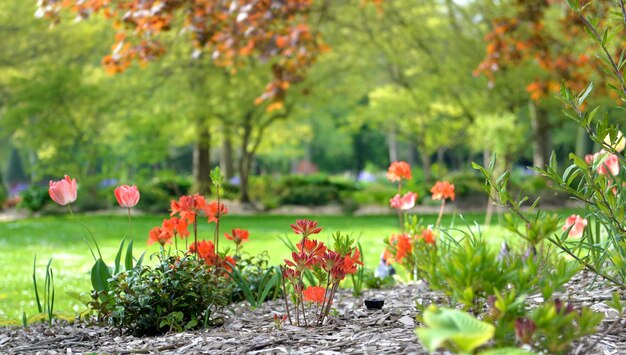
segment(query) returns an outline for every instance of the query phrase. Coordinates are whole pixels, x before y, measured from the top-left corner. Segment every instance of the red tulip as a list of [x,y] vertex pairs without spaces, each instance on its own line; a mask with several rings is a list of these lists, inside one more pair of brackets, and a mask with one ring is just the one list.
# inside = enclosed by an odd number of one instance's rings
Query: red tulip
[[76,180],[69,177],[70,176],[65,175],[63,180],[57,181],[49,181],[49,194],[53,201],[62,206],[69,204],[75,201],[77,197],[77,193]]
[[140,198],[140,194],[138,188],[135,186],[122,185],[117,187],[114,191],[115,196],[119,205],[124,208],[131,208],[135,206],[138,202]]

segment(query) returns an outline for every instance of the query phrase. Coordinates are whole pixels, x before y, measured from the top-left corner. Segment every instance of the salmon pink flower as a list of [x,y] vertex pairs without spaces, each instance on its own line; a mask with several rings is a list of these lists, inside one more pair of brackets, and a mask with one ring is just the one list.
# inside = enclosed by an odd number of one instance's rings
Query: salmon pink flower
[[620,169],[619,160],[617,156],[602,150],[600,152],[593,154],[594,155],[589,154],[585,156],[585,161],[590,165],[594,164],[598,164],[597,168],[597,173],[601,175],[607,175],[615,176],[619,174]]
[[52,200],[58,204],[62,206],[72,203],[76,200],[77,194],[76,179],[71,179],[68,175],[64,175],[64,179],[57,181],[49,181],[49,194]]
[[314,302],[319,304],[323,304],[325,297],[326,293],[326,289],[322,287],[316,286],[310,286],[306,288],[303,292],[304,301]]
[[159,227],[154,227],[149,233],[148,245],[151,245],[155,243],[155,242],[161,244],[159,245],[163,246],[166,244],[171,244],[171,240],[173,236],[173,234],[166,231]]
[[408,210],[414,207],[416,202],[417,194],[412,192],[408,192],[403,196],[396,194],[390,201],[390,207],[401,210]]
[[587,219],[585,219],[578,215],[572,215],[568,217],[563,227],[563,231],[569,231],[569,237],[579,237],[583,235],[583,232],[588,223]]
[[446,181],[439,181],[431,188],[432,198],[434,200],[442,200],[449,199],[454,201],[455,197],[454,185]]
[[231,240],[236,244],[238,245],[244,242],[247,242],[249,238],[249,232],[246,230],[237,228],[232,230],[232,235],[231,235],[227,233],[224,234],[226,238],[226,239]]
[[322,227],[317,227],[318,223],[317,221],[305,220],[296,220],[296,223],[290,225],[293,230],[296,234],[301,234],[303,238],[307,238],[309,235],[321,233]]
[[387,179],[392,182],[399,182],[403,179],[409,180],[412,178],[410,165],[404,161],[397,161],[391,163],[386,174]]
[[425,229],[422,233],[421,235],[422,241],[423,239],[426,244],[435,244],[435,235],[432,229]]
[[135,185],[131,186],[126,185],[122,185],[117,187],[114,191],[115,196],[120,207],[127,208],[131,208],[135,206],[138,202],[140,198],[140,194],[138,189]]

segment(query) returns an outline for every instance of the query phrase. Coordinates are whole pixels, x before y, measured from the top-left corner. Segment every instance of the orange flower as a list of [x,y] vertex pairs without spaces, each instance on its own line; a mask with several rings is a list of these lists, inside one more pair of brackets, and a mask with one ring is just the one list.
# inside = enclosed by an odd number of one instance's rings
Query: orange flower
[[441,182],[439,181],[431,188],[432,198],[434,200],[442,200],[449,199],[454,201],[455,197],[454,185],[446,181]]
[[166,244],[171,244],[171,240],[173,236],[173,234],[166,231],[159,227],[154,227],[149,233],[148,245],[152,245],[156,242],[163,246]]
[[244,242],[247,242],[249,238],[249,232],[246,230],[237,228],[232,230],[232,235],[231,235],[227,233],[224,234],[226,238],[226,239],[234,241],[234,243],[238,245]]
[[314,302],[316,303],[323,304],[326,292],[326,289],[322,287],[316,286],[310,286],[304,290],[303,289],[303,293],[304,301]]
[[162,225],[162,229],[180,237],[181,239],[190,235],[187,222],[184,220],[176,217],[172,217],[169,219],[164,219]]
[[215,222],[217,222],[220,218],[228,213],[228,209],[223,203],[219,203],[215,201],[207,205],[205,209],[205,212],[208,218],[208,223]]
[[428,244],[435,244],[435,236],[434,232],[430,229],[426,229],[422,232],[421,237],[427,245]]
[[171,212],[170,216],[174,216],[175,214],[179,214],[180,218],[185,220],[186,222],[190,224],[194,222],[199,211],[204,210],[206,214],[207,205],[204,197],[198,194],[179,197],[181,198],[177,201],[173,200],[171,203]]
[[361,258],[360,252],[358,248],[354,248],[353,254],[349,254],[345,256],[343,264],[343,267],[345,274],[353,274],[357,272],[357,269],[358,265],[363,265],[363,261],[362,263]]
[[392,251],[395,250],[395,255],[393,255],[393,259],[397,262],[401,262],[405,257],[412,253],[412,245],[409,236],[405,234],[393,234],[389,240],[390,246],[392,247]]
[[392,162],[386,174],[387,179],[392,182],[400,182],[403,178],[409,180],[412,178],[410,165],[404,161],[395,161],[397,162]]
[[193,254],[197,252],[199,256],[207,261],[207,264],[212,265],[215,263],[214,245],[212,241],[203,240],[196,243],[192,243],[189,247],[189,254]]

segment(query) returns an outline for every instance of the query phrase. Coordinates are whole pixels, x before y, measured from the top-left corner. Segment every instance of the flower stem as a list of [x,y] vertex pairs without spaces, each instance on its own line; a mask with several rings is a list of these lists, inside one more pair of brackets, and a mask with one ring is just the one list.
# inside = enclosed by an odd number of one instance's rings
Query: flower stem
[[128,208],[128,214],[129,230],[129,235],[132,241],[133,238],[132,235],[133,235],[132,230],[131,213],[131,208]]
[[282,282],[283,294],[285,302],[286,309],[287,315],[289,319],[290,325],[293,325],[292,319],[290,313],[288,301],[288,295],[287,295],[285,282],[284,271],[283,267],[282,266],[280,267],[281,273],[281,278]]
[[[74,219],[86,229],[88,233],[91,237],[94,243],[100,259],[103,259],[97,241],[94,236],[89,227],[83,222],[79,220],[73,211],[71,204],[68,204],[68,208],[70,212]],[[88,243],[89,248],[91,249],[91,248]],[[93,252],[92,250],[92,254],[93,256]],[[95,255],[94,258],[95,260]]]
[[442,201],[439,213],[438,218],[436,222],[435,229],[438,229],[440,225],[444,211],[445,203],[445,197]]

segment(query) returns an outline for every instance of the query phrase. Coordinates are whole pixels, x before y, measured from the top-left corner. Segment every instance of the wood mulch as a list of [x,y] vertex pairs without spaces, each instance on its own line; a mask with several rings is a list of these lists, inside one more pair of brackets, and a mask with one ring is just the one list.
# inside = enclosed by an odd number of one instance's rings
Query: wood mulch
[[[0,354],[81,354],[85,353],[128,354],[294,354],[426,354],[415,334],[416,301],[422,304],[442,303],[444,297],[421,284],[399,285],[389,290],[366,290],[363,297],[355,298],[347,291],[339,291],[335,300],[336,309],[328,324],[320,327],[308,328],[286,325],[280,330],[276,329],[273,320],[274,311],[282,314],[284,307],[282,300],[266,302],[262,307],[252,310],[243,303],[235,305],[232,313],[227,313],[225,324],[220,327],[199,331],[167,334],[155,337],[134,337],[110,328],[82,322],[70,324],[58,322],[51,327],[41,324],[32,325],[27,328],[0,328]],[[606,305],[615,288],[607,287],[591,290],[586,287],[592,277],[588,275],[580,274],[571,282],[566,293],[561,297],[578,306],[585,305],[605,314],[605,318],[597,334],[586,338],[572,348],[571,354],[626,354],[626,319],[617,319],[617,313]],[[364,309],[363,298],[385,298],[385,305],[382,310],[372,311]],[[544,300],[536,296],[530,299],[538,304]]]

